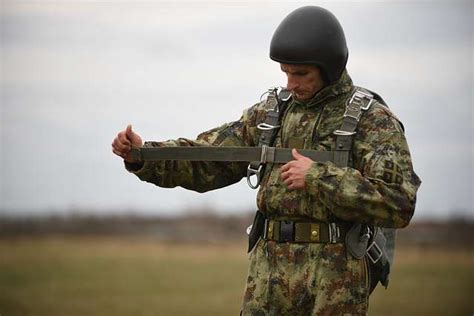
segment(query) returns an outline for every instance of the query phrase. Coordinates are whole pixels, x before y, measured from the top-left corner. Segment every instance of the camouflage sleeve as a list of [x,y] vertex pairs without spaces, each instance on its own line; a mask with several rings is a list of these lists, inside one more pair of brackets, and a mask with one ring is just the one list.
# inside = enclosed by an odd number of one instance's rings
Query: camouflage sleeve
[[421,181],[414,172],[408,147],[401,125],[388,110],[379,105],[373,110],[367,113],[359,125],[357,137],[355,137],[353,154],[354,168],[340,168],[331,163],[314,163],[305,179],[309,192],[317,195],[317,200],[321,203],[337,217],[349,221],[370,223],[378,226],[399,228],[404,227],[408,224],[414,212],[416,200],[416,193]]
[[[133,173],[143,181],[149,182],[161,187],[170,188],[180,186],[187,189],[199,192],[203,192],[219,188],[230,185],[239,181],[245,176],[248,163],[213,162],[170,161],[148,161],[144,163],[143,167],[137,170],[130,165],[126,164],[127,170]],[[161,142],[150,141],[145,143],[143,147],[182,146],[254,146],[255,135],[256,127],[254,129],[258,104],[253,107],[245,111],[242,117],[238,120],[213,129],[200,134],[195,141],[183,138]]]

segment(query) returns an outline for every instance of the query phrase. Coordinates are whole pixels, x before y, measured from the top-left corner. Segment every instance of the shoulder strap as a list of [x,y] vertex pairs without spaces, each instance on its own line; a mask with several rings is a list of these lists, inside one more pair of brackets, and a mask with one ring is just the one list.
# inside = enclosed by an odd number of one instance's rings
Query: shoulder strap
[[339,167],[345,167],[349,166],[350,154],[353,142],[353,138],[356,133],[357,126],[364,111],[366,111],[370,108],[374,101],[374,95],[370,92],[359,87],[355,87],[354,91],[347,103],[345,112],[343,115],[343,120],[339,129],[333,132],[336,136],[336,142],[334,158],[334,163]]
[[[281,126],[281,120],[282,116],[285,111],[291,97],[291,93],[289,90],[273,87],[268,90],[268,94],[266,102],[266,108],[269,108],[264,123],[260,123],[257,128],[262,131],[259,140],[258,147],[271,147]],[[259,186],[265,165],[262,161],[252,161],[247,168],[247,183],[252,189],[256,189]],[[252,183],[250,177],[255,175],[257,179],[255,184]]]

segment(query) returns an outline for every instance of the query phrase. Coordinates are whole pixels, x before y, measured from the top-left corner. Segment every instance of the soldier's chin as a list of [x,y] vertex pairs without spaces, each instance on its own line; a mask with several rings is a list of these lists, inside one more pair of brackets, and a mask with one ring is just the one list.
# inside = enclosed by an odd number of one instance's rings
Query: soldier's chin
[[310,100],[312,98],[305,96],[307,95],[302,95],[297,93],[293,93],[293,97],[296,101],[300,101],[302,102]]

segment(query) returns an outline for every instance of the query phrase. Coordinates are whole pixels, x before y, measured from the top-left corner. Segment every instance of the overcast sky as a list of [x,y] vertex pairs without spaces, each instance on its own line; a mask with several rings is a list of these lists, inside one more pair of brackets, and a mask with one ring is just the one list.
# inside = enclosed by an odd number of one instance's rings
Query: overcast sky
[[130,122],[145,140],[162,140],[180,137],[193,138],[202,131],[239,118],[244,109],[254,104],[268,87],[286,84],[278,65],[268,58],[269,43],[275,27],[291,10],[306,4],[320,5],[332,11],[339,19],[345,31],[350,53],[347,68],[355,83],[380,93],[404,124],[416,171],[423,181],[418,197],[416,217],[448,217],[460,212],[472,216],[473,196],[473,1],[339,2],[204,2],[26,1],[3,1],[1,6],[1,116],[0,213],[69,212],[73,209],[87,209],[97,213],[131,211],[159,214],[181,212],[184,208],[198,209],[209,208],[221,213],[254,210],[256,192],[247,187],[245,182],[213,192],[200,194],[182,189],[162,189],[142,182],[125,171],[121,160],[110,152],[110,144],[117,133]]

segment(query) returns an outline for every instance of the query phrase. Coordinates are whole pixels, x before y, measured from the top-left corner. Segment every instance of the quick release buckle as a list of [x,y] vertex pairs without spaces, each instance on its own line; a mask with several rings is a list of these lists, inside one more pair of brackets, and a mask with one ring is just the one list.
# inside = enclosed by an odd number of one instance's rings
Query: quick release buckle
[[[273,162],[274,156],[274,148],[269,148],[268,146],[264,145],[261,148],[261,152],[260,161],[258,167],[256,168],[252,166],[252,163],[249,164],[247,170],[247,182],[250,188],[255,189],[260,185],[261,179],[261,174],[264,164],[268,162],[269,161]],[[256,175],[256,179],[257,179],[255,184],[252,183],[251,178],[252,175]]]
[[329,223],[328,227],[329,233],[329,243],[333,243],[333,244],[338,242],[340,238],[340,229],[336,223]]
[[[264,165],[260,163],[257,169],[253,168],[251,164],[248,165],[247,172],[247,182],[250,188],[255,189],[256,189],[259,187],[261,179],[261,173],[263,166]],[[254,185],[252,182],[251,177],[255,175],[256,177],[256,182]]]

